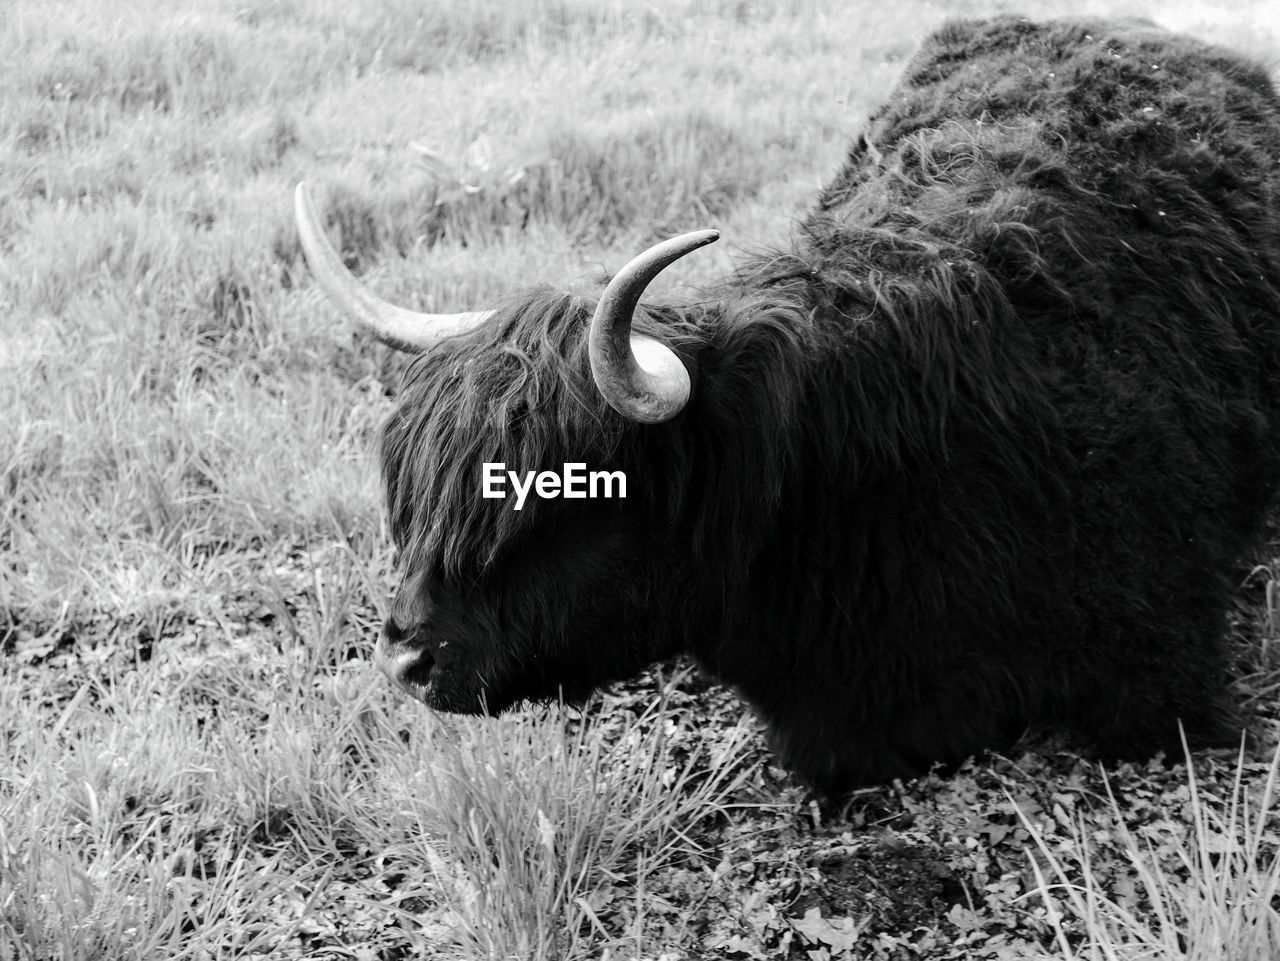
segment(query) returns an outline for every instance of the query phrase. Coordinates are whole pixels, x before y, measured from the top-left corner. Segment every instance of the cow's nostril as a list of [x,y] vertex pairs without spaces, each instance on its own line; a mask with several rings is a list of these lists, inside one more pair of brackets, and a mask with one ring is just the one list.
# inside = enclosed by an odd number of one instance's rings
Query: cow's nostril
[[400,675],[400,680],[407,683],[425,686],[429,681],[435,663],[434,658],[422,652],[415,660],[404,667]]
[[421,648],[407,640],[417,632],[403,629],[388,617],[374,650],[374,664],[395,683],[405,688],[415,696],[421,696],[420,689],[425,688],[430,682],[436,659]]

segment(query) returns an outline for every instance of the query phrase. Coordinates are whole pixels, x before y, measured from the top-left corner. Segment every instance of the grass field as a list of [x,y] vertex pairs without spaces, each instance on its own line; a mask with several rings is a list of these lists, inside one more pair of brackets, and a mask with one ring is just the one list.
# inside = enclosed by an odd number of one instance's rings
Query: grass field
[[[394,578],[371,445],[406,361],[351,331],[311,285],[292,223],[291,188],[305,177],[340,226],[345,257],[387,299],[428,310],[467,310],[534,282],[588,290],[650,241],[676,231],[716,225],[726,239],[664,273],[657,297],[723,273],[740,249],[783,242],[864,115],[887,91],[924,32],[949,14],[1139,12],[1280,64],[1280,11],[1274,3],[855,3],[836,0],[459,0],[176,0],[7,0],[0,17],[0,541],[0,959],[912,957],[1278,957],[1280,948],[1270,756],[1197,758],[1198,789],[1185,769],[1117,769],[1114,808],[1094,768],[1066,756],[983,761],[951,779],[892,786],[837,813],[818,809],[774,770],[742,705],[680,673],[613,693],[581,713],[546,708],[487,722],[438,718],[393,696],[364,663]],[[1242,698],[1274,716],[1280,544],[1241,587]],[[888,824],[900,835],[867,853],[858,838]]]

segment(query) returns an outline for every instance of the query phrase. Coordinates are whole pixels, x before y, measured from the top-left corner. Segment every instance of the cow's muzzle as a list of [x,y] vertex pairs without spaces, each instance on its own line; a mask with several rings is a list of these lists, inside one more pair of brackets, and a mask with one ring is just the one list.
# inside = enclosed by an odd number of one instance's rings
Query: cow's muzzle
[[400,689],[419,700],[428,701],[435,659],[422,649],[388,638],[385,630],[380,635],[374,650],[374,664]]

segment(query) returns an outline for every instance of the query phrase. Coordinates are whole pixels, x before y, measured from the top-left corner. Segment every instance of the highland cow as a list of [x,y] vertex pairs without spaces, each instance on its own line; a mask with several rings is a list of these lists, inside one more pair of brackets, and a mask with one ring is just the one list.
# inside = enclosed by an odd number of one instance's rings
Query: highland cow
[[[754,256],[695,305],[638,306],[643,287],[669,263],[717,237],[711,230],[682,236],[642,254],[615,277],[597,302],[538,288],[493,311],[420,316],[380,300],[345,272],[299,185],[297,211],[304,249],[322,288],[389,344],[419,352],[382,434],[382,467],[390,524],[405,572],[375,653],[386,673],[429,706],[451,712],[499,711],[524,699],[575,698],[682,651],[755,705],[786,765],[828,793],[1008,746],[1030,728],[1075,730],[1106,754],[1137,756],[1178,745],[1178,723],[1202,743],[1238,739],[1240,726],[1224,699],[1226,609],[1238,564],[1258,542],[1280,478],[1280,102],[1264,70],[1235,55],[1139,22],[1000,19],[950,23],[928,39],[885,104],[872,115],[786,251]],[[502,462],[516,477],[572,463],[630,478],[626,499],[528,498],[521,509],[480,494],[483,464]]]

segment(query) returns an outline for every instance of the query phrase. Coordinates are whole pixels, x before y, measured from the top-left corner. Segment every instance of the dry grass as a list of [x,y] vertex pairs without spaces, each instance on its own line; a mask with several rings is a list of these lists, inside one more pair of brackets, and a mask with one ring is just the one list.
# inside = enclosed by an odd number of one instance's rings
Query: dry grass
[[[1240,752],[1230,795],[1223,798],[1203,795],[1190,762],[1184,802],[1173,817],[1135,833],[1125,825],[1124,811],[1108,784],[1107,793],[1128,867],[1123,884],[1103,883],[1094,872],[1089,832],[1079,821],[1072,825],[1072,844],[1055,850],[1024,815],[1023,819],[1045,864],[1033,858],[1032,865],[1057,943],[1065,961],[1135,961],[1148,958],[1184,961],[1270,961],[1280,946],[1280,859],[1273,829],[1280,750],[1258,777],[1246,775],[1246,755]],[[1067,915],[1076,920],[1082,936],[1071,937],[1063,922]]]

